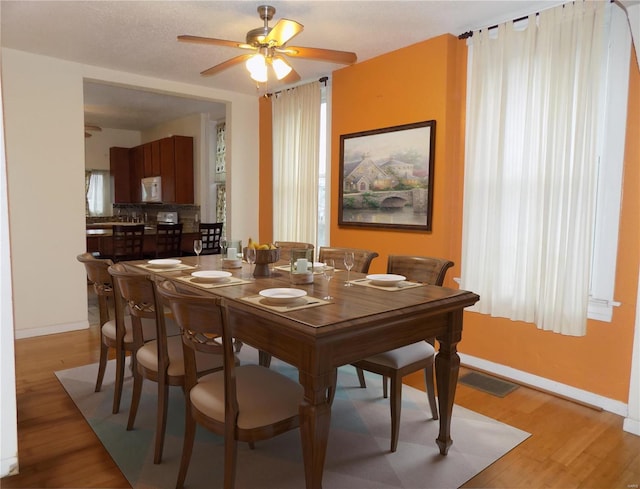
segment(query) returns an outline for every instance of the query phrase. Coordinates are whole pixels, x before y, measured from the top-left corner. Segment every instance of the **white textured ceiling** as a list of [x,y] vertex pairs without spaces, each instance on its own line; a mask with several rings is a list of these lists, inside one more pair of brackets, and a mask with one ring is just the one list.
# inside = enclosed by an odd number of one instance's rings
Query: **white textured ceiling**
[[[247,31],[264,25],[256,10],[261,2],[239,0],[231,1],[163,1],[159,0],[129,1],[116,0],[68,1],[50,0],[46,1],[2,0],[0,4],[1,46],[121,71],[250,94],[258,93],[244,67],[239,65],[215,76],[201,77],[201,71],[244,52],[239,49],[177,42],[176,38],[181,33],[243,42]],[[563,3],[565,0],[371,1],[316,1],[290,0],[268,2],[277,9],[270,26],[282,17],[302,22],[305,29],[288,44],[356,52],[359,62],[446,33],[457,34],[489,26]],[[112,127],[132,129],[155,123],[161,117],[158,107],[172,108],[171,117],[183,115],[195,107],[185,100],[115,88],[92,84],[85,87],[86,122]],[[317,79],[343,66],[338,64],[291,58],[291,63],[304,80]],[[203,107],[202,113],[223,109],[219,104]],[[119,106],[128,107],[123,115],[115,108]],[[277,84],[270,84],[270,91],[283,88]]]

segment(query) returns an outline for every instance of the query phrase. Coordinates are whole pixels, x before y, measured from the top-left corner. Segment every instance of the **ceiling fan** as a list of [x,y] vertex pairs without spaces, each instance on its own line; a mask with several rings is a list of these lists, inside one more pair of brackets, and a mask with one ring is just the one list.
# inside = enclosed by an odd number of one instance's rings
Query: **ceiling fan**
[[95,131],[99,132],[102,131],[102,128],[98,126],[90,124],[85,124],[84,129],[84,134],[85,138],[92,137],[92,134],[88,131]]
[[245,62],[253,80],[259,83],[265,83],[268,79],[268,67],[270,66],[278,79],[290,83],[300,80],[300,76],[289,63],[285,56],[311,59],[342,64],[354,64],[357,59],[356,53],[351,52],[317,48],[293,46],[286,46],[287,42],[304,30],[303,25],[295,21],[287,19],[281,19],[271,28],[268,24],[277,9],[268,5],[262,5],[257,8],[260,17],[264,22],[264,26],[248,31],[246,35],[246,42],[240,42],[188,35],[181,35],[177,37],[179,41],[241,48],[252,52],[234,57],[201,72],[202,76],[210,76],[241,63]]

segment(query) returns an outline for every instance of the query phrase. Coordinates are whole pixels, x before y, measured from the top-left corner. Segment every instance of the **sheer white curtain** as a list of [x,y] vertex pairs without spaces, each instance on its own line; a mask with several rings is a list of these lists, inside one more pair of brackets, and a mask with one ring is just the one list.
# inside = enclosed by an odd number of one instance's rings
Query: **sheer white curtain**
[[88,183],[87,198],[89,216],[96,216],[111,215],[110,179],[109,172],[100,170],[91,170]]
[[273,232],[274,240],[307,242],[315,245],[317,235],[318,189],[321,88],[319,82],[313,82],[284,91],[272,97],[273,111],[273,194],[274,216]]
[[584,335],[586,330],[597,174],[599,83],[603,58],[603,23],[605,2],[578,2],[545,11],[529,17],[527,28],[518,32],[511,23],[497,27],[497,36],[487,30],[473,33],[470,80],[468,92],[461,287],[482,296],[473,310],[495,316],[535,323],[538,328],[570,335]]

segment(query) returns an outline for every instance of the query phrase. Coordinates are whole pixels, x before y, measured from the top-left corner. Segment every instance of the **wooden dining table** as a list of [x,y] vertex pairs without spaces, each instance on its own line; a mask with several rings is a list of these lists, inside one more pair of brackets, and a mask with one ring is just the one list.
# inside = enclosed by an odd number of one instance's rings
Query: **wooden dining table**
[[[452,443],[450,427],[460,360],[456,350],[463,328],[463,309],[479,301],[479,296],[472,292],[428,285],[409,286],[400,288],[371,287],[363,274],[351,272],[352,287],[344,287],[347,271],[337,269],[333,279],[327,282],[320,273],[315,275],[312,283],[293,285],[287,268],[273,264],[271,276],[253,278],[249,264],[243,263],[241,268],[228,270],[237,284],[212,287],[197,283],[190,275],[196,269],[184,267],[199,264],[197,270],[220,270],[222,266],[220,254],[198,257],[182,257],[182,269],[151,269],[145,261],[125,262],[127,267],[172,280],[177,284],[201,294],[224,297],[235,338],[254,347],[268,356],[272,355],[296,367],[299,372],[299,381],[305,392],[300,407],[300,427],[306,485],[307,489],[322,488],[322,478],[330,426],[331,414],[328,392],[335,387],[337,368],[378,353],[430,338],[437,338],[439,347],[435,359],[439,412],[439,435],[435,441],[442,456],[446,455]],[[261,290],[280,287],[303,289],[312,303],[307,307],[276,310],[260,301],[258,294]],[[321,300],[328,293],[334,298],[328,301]]]

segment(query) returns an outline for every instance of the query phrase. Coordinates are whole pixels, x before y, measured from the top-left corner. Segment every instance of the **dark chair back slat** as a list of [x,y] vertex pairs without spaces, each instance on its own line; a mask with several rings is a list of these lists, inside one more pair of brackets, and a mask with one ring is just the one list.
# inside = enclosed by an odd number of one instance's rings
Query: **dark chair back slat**
[[113,253],[112,258],[114,262],[129,260],[136,260],[143,259],[143,248],[145,227],[143,223],[136,225],[114,225],[112,228]]
[[167,258],[181,256],[181,248],[183,223],[170,224],[164,223],[158,223],[156,233],[156,249],[155,254],[156,258]]
[[221,223],[200,223],[199,228],[202,238],[202,255],[215,254],[222,254],[221,239],[224,223],[220,222]]

